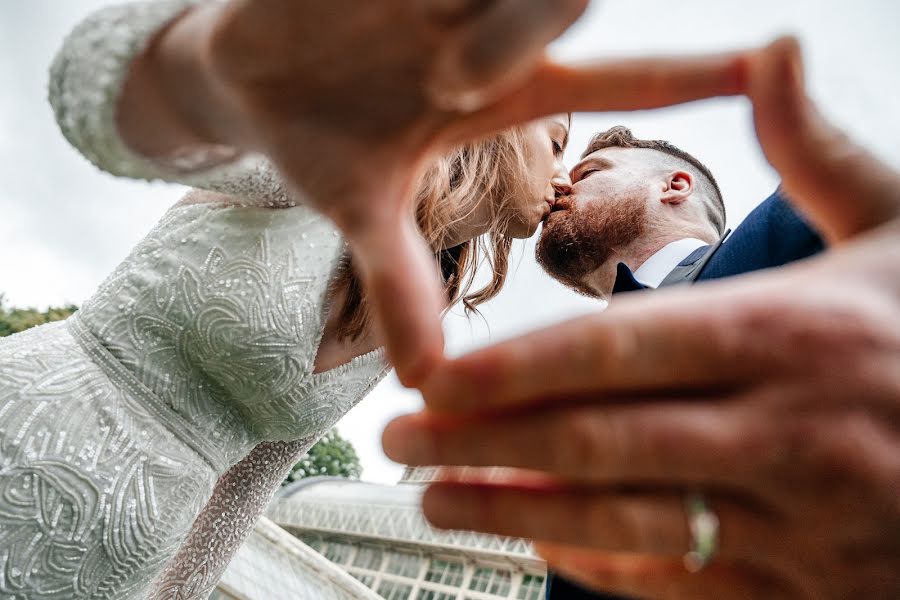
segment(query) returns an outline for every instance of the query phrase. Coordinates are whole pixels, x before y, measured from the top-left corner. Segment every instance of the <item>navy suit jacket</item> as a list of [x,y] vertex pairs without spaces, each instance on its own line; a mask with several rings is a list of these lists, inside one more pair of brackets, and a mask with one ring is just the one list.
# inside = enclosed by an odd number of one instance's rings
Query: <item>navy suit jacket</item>
[[[822,251],[825,246],[820,236],[793,208],[777,190],[773,195],[758,206],[724,242],[717,246],[700,248],[680,263],[679,268],[685,271],[684,283],[722,278],[779,266],[809,257]],[[547,587],[547,600],[623,600],[616,596],[590,592],[551,574]],[[636,281],[631,271],[624,264],[620,263],[613,293],[617,294],[644,290],[645,286]]]

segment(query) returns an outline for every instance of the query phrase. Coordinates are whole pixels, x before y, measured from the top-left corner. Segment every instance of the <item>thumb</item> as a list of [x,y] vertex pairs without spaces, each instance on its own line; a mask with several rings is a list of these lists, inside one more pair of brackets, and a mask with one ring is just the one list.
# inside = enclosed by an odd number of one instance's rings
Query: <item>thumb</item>
[[748,93],[753,103],[757,136],[768,160],[781,176],[786,195],[806,213],[827,239],[835,243],[900,216],[900,174],[848,138],[845,133],[826,121],[805,92],[801,53],[797,41],[791,38],[782,38],[750,57],[748,71]]

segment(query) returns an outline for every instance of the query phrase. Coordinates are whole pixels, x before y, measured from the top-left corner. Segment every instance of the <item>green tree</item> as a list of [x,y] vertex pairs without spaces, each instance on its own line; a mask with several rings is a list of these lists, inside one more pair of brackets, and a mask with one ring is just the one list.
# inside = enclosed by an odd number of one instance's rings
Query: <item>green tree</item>
[[315,444],[300,460],[292,469],[282,484],[283,486],[307,477],[320,476],[336,476],[357,479],[361,476],[362,468],[357,454],[351,443],[339,435],[336,430],[332,429]]
[[71,305],[60,307],[51,307],[43,311],[32,308],[25,308],[7,307],[5,295],[0,293],[0,337],[8,336],[28,329],[35,326],[65,319],[77,310],[77,306]]

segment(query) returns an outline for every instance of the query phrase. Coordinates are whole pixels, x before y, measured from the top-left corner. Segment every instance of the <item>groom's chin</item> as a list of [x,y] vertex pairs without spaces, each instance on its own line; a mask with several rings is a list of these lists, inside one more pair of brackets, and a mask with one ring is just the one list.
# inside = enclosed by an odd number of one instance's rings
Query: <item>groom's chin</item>
[[548,231],[546,223],[536,245],[536,260],[541,268],[550,276],[575,292],[593,298],[601,297],[583,282],[585,277],[584,268],[584,256],[573,250],[573,244],[560,239],[552,230]]

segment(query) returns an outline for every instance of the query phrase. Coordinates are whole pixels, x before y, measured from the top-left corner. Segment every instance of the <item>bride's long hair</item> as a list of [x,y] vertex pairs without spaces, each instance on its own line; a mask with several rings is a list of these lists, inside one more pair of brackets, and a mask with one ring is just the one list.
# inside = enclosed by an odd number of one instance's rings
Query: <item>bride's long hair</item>
[[[416,217],[418,228],[428,244],[433,247],[445,288],[448,309],[461,301],[467,313],[475,312],[477,306],[499,295],[507,276],[512,239],[506,236],[508,213],[504,207],[525,192],[524,184],[531,178],[525,156],[522,128],[514,128],[480,141],[470,142],[433,161],[423,172],[418,183],[416,201]],[[369,318],[363,288],[354,268],[352,256],[346,255],[334,282],[335,292],[344,298],[340,316],[339,337],[354,340],[365,333]],[[481,202],[487,202],[491,209],[491,225],[489,233],[451,248],[441,249],[442,242],[454,225],[468,218]],[[490,264],[491,280],[475,290],[476,275],[481,264]]]

